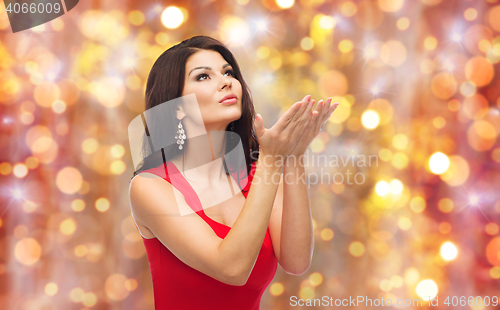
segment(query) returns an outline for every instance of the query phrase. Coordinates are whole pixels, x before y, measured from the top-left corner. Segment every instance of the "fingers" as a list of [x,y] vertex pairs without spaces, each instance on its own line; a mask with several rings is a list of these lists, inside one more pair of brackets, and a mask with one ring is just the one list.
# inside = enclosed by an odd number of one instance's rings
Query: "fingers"
[[266,129],[264,128],[262,116],[259,114],[257,114],[255,118],[254,125],[257,138],[260,138],[264,133]]
[[305,101],[310,99],[310,95],[306,95],[301,101],[297,102],[288,109],[278,121],[275,126],[276,126],[279,132],[283,131],[296,117],[304,107],[303,106]]

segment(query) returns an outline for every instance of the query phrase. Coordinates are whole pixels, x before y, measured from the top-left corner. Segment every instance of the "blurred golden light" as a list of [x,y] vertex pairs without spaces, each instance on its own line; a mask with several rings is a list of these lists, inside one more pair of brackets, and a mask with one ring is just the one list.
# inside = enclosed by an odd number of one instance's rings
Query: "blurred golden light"
[[135,10],[131,11],[130,11],[127,16],[130,23],[135,26],[139,26],[143,24],[145,20],[145,16],[144,15],[141,11]]
[[308,299],[314,299],[315,296],[314,289],[310,287],[302,287],[299,292],[299,296],[300,298],[305,300]]
[[71,206],[72,210],[76,212],[80,212],[84,210],[85,208],[85,202],[81,199],[76,199],[72,201]]
[[14,228],[13,233],[13,234],[16,238],[20,239],[24,238],[28,236],[29,232],[28,228],[24,225],[18,225]]
[[56,178],[56,184],[60,191],[66,194],[73,194],[77,192],[80,188],[82,184],[83,177],[79,170],[73,167],[65,167],[58,172]]
[[120,144],[116,144],[112,146],[111,151],[112,156],[116,158],[122,158],[125,153],[125,148]]
[[323,277],[321,273],[317,272],[313,272],[309,277],[309,282],[310,282],[312,286],[316,286],[320,285],[323,281]]
[[240,46],[246,43],[250,37],[250,31],[247,24],[244,20],[239,17],[230,15],[223,18],[220,23],[220,28],[222,40],[230,45],[235,47]]
[[390,40],[385,43],[381,46],[380,53],[380,57],[383,62],[387,65],[393,67],[398,67],[406,61],[407,54],[405,46],[400,42],[396,40]]
[[447,234],[451,231],[452,227],[450,223],[446,222],[441,222],[438,227],[438,230],[443,234]]
[[455,78],[451,73],[447,72],[440,72],[434,76],[431,82],[431,89],[433,93],[437,98],[446,100],[453,96],[456,92],[458,87],[457,82]]
[[378,5],[381,10],[387,12],[396,12],[400,10],[403,6],[404,4],[404,0],[378,0]]
[[84,296],[85,296],[85,292],[79,287],[75,288],[70,291],[70,299],[75,303],[81,302],[82,301]]
[[345,39],[341,41],[340,41],[338,45],[338,49],[343,53],[347,53],[351,51],[353,49],[353,45],[352,41],[348,40],[349,39]]
[[41,125],[37,125],[32,127],[27,131],[25,139],[26,145],[30,148],[33,153],[41,153],[48,150],[53,142],[52,135],[51,131],[46,127]]
[[76,224],[75,220],[71,218],[67,219],[65,219],[65,220],[61,222],[60,227],[59,226],[61,233],[63,233],[65,235],[71,235],[75,232],[77,227]]
[[462,108],[465,116],[471,119],[477,120],[484,117],[488,112],[488,101],[483,95],[479,94],[474,95],[464,99]]
[[433,123],[434,127],[437,127],[435,128],[439,129],[443,128],[446,124],[446,120],[442,117],[438,116],[440,117],[437,117],[433,119]]
[[499,227],[496,223],[492,222],[491,222],[485,225],[485,232],[490,235],[496,235],[499,231]]
[[500,267],[496,266],[495,266],[490,269],[490,274],[491,278],[496,279],[500,279]]
[[361,242],[357,241],[353,242],[349,245],[349,250],[350,254],[356,257],[358,257],[362,256],[365,252],[365,247]]
[[410,268],[409,268],[405,271],[404,278],[405,283],[410,286],[414,284],[418,281],[420,277],[420,273],[419,272],[416,268],[412,267]]
[[485,120],[480,120],[474,122],[467,131],[467,140],[470,146],[477,151],[484,151],[488,150],[492,148],[496,141],[497,132],[496,131],[492,124]]
[[126,164],[121,160],[114,160],[111,164],[110,170],[112,174],[118,175],[123,174],[126,170]]
[[392,194],[395,195],[400,195],[403,191],[404,187],[403,183],[399,180],[398,179],[394,179],[389,183],[391,195]]
[[392,142],[393,146],[398,149],[401,150],[407,147],[408,143],[408,139],[406,135],[402,134],[398,134],[393,137]]
[[436,38],[432,36],[428,36],[424,41],[424,45],[425,49],[429,50],[433,50],[437,47],[438,43],[437,39]]
[[276,3],[280,8],[285,9],[291,8],[294,5],[295,1],[293,0],[276,0]]
[[380,181],[376,184],[375,191],[379,196],[383,197],[389,194],[391,188],[390,187],[389,183],[388,183],[385,181]]
[[[343,96],[347,92],[348,88],[348,80],[342,72],[335,70],[331,70],[325,72],[320,78],[318,84],[320,90],[325,97],[336,96]],[[340,109],[344,105],[340,105],[336,111]]]
[[320,234],[321,238],[325,241],[329,241],[333,239],[334,235],[334,231],[329,228],[324,228],[321,232]]
[[491,239],[486,248],[486,257],[489,263],[495,266],[500,266],[500,237],[496,237],[492,239]]
[[448,198],[443,198],[439,200],[438,204],[438,208],[441,212],[445,213],[449,213],[453,210],[454,206],[454,204],[452,200]]
[[423,299],[426,300],[432,299],[436,297],[438,293],[438,287],[436,283],[431,279],[421,280],[417,285],[416,290],[416,294]]
[[488,20],[491,26],[495,31],[500,32],[500,5],[498,5],[496,6],[491,8],[488,13],[487,16],[488,16]]
[[57,100],[52,103],[52,109],[55,113],[59,114],[63,113],[66,109],[66,105],[64,101],[60,100]]
[[44,290],[46,295],[50,296],[54,296],[58,291],[58,285],[55,283],[51,282],[47,284],[46,283]]
[[34,99],[39,105],[43,107],[50,108],[55,100],[59,99],[61,93],[58,85],[50,81],[46,81],[36,86],[34,92]]
[[92,93],[97,99],[99,103],[105,107],[109,108],[113,108],[121,105],[125,97],[125,87],[123,82],[121,78],[110,76],[105,77],[101,78],[97,81],[92,82],[90,87]]
[[113,300],[118,301],[125,299],[129,295],[130,291],[126,289],[125,284],[127,279],[124,275],[120,274],[113,274],[108,277],[105,283],[105,290],[107,297]]
[[88,250],[86,246],[84,245],[77,245],[74,250],[74,254],[78,257],[82,257],[86,255],[88,252]]
[[[256,53],[258,58],[263,59],[267,58],[270,54],[270,49],[266,46],[261,46],[257,49]],[[311,39],[308,37],[306,37],[302,40],[305,40],[307,38]],[[312,39],[311,40],[313,43]]]
[[42,249],[39,243],[35,239],[31,238],[24,238],[17,242],[14,249],[14,255],[17,260],[23,265],[30,266],[38,262],[40,258]]
[[437,174],[437,175],[442,174],[447,171],[450,165],[450,161],[448,157],[444,153],[440,152],[436,152],[430,156],[428,163],[429,164],[429,168],[432,173]]
[[379,115],[376,111],[369,109],[368,109],[362,114],[361,121],[362,124],[366,129],[371,130],[375,129],[379,125],[380,119]]
[[410,20],[406,17],[402,17],[398,19],[396,25],[399,30],[403,31],[409,28],[410,24]]
[[381,160],[386,162],[391,160],[392,158],[392,152],[391,150],[386,148],[383,148],[379,150],[378,155]]
[[405,230],[405,231],[410,229],[412,225],[412,223],[410,219],[406,217],[400,217],[398,220],[398,226],[401,230]]
[[37,168],[39,164],[39,162],[37,158],[33,156],[29,156],[25,161],[27,167],[32,170]]
[[100,212],[105,212],[109,209],[110,205],[109,200],[105,198],[101,197],[102,198],[97,199],[95,203],[95,208]]
[[357,13],[355,17],[356,22],[362,29],[367,30],[372,30],[378,27],[383,22],[384,14],[379,9],[377,3],[373,1],[369,1],[365,0],[360,2],[357,9]]
[[275,296],[279,296],[284,292],[284,288],[283,284],[279,282],[272,283],[269,289],[271,295]]
[[392,158],[391,163],[394,167],[401,170],[402,169],[406,168],[408,165],[409,160],[407,155],[401,152],[398,152],[394,154]]
[[410,205],[411,210],[416,213],[420,213],[424,211],[426,207],[426,202],[423,197],[417,196],[411,200]]
[[392,288],[392,284],[390,280],[388,279],[384,279],[380,282],[379,287],[382,291],[389,292]]
[[27,175],[28,171],[28,169],[25,164],[21,163],[17,163],[19,164],[14,165],[13,170],[13,174],[18,178],[23,178]]
[[97,297],[94,293],[90,292],[86,292],[88,293],[85,293],[81,301],[84,306],[89,307],[93,307],[97,302]]
[[[500,163],[500,148],[496,148],[492,151],[491,156],[491,157],[495,162]],[[2,172],[2,166],[0,163],[0,174],[4,174]]]
[[477,88],[476,87],[472,82],[468,81],[464,82],[463,82],[460,87],[460,92],[463,96],[468,97],[469,97],[473,96],[476,92]]
[[469,21],[472,21],[476,19],[478,14],[476,9],[471,7],[472,8],[467,8],[464,12],[464,18]]
[[486,53],[490,50],[492,46],[490,41],[486,39],[481,39],[477,45],[478,48],[481,52]]
[[162,12],[161,17],[162,24],[167,28],[170,29],[175,29],[179,27],[183,22],[184,20],[184,16],[181,9],[175,6],[169,6]]
[[402,286],[403,284],[403,278],[397,275],[393,275],[390,280],[393,287],[398,288]]
[[12,171],[12,165],[10,163],[6,162],[2,162],[1,164],[0,162],[0,174],[3,175],[7,175],[11,173]]
[[88,138],[84,140],[81,145],[82,150],[84,153],[91,154],[97,151],[99,144],[96,139],[92,138]]
[[[308,37],[304,37],[301,41],[300,45],[303,50],[307,51],[311,50],[314,46],[314,42],[312,38]],[[261,57],[264,58],[266,57]]]
[[138,287],[138,282],[137,280],[133,278],[130,278],[126,280],[125,284],[125,288],[129,291],[133,291],[137,289]]
[[448,261],[450,261],[456,258],[458,254],[458,250],[456,246],[451,242],[447,241],[441,245],[440,252],[441,257],[445,260]]
[[420,62],[420,71],[425,74],[429,74],[433,72],[435,67],[435,65],[433,61],[429,59],[425,59]]
[[388,124],[391,120],[393,115],[393,110],[392,106],[389,101],[386,100],[381,98],[377,98],[372,101],[368,104],[367,108],[373,110],[377,112],[379,119],[379,125],[384,125]]
[[465,68],[465,72],[466,78],[477,86],[480,87],[487,85],[490,83],[494,75],[494,69],[492,63],[488,61],[489,60],[482,56],[475,56],[469,60],[466,64]]
[[440,175],[440,178],[444,181],[450,186],[459,186],[465,183],[469,176],[470,170],[468,162],[462,157],[458,155],[453,155],[449,157],[450,165],[447,171]]
[[346,1],[341,4],[340,10],[343,15],[347,17],[350,17],[355,15],[357,11],[357,7],[355,3],[351,1]]
[[460,101],[456,99],[451,99],[453,100],[448,101],[448,109],[451,111],[458,111],[460,109],[461,105]]
[[332,29],[335,25],[335,21],[333,17],[324,15],[326,16],[322,16],[319,20],[319,24],[320,28],[325,29]]
[[25,200],[23,203],[22,207],[25,212],[27,213],[31,213],[35,211],[37,209],[38,205],[34,202],[29,200]]

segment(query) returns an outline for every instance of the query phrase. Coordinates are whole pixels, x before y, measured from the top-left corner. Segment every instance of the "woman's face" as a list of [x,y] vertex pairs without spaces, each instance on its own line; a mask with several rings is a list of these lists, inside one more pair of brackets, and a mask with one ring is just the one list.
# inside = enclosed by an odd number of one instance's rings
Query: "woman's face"
[[[237,120],[241,117],[242,95],[242,88],[240,82],[234,77],[233,68],[218,52],[211,50],[202,50],[192,55],[186,63],[185,83],[182,95],[195,94],[203,120],[203,123],[208,131],[216,130],[219,131],[224,131],[230,122]],[[232,93],[237,97],[236,102],[232,104],[224,104],[220,102],[224,96]],[[185,111],[188,117],[190,112]]]

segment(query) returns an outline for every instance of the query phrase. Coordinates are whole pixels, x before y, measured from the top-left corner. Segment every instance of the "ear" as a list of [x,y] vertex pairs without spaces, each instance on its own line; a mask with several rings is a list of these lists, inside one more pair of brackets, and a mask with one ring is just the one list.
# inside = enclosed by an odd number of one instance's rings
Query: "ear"
[[178,120],[182,120],[186,115],[186,114],[182,106],[183,105],[178,105],[176,111],[176,116]]

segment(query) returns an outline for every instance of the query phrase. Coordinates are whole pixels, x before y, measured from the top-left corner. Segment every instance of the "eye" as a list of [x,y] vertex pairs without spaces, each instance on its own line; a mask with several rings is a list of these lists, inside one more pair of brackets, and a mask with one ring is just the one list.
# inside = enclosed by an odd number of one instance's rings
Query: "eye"
[[204,80],[200,78],[203,77],[207,77],[209,76],[205,73],[201,73],[203,74],[199,74],[196,79],[197,81]]
[[226,74],[229,73],[233,78],[234,76],[234,71],[232,70],[228,70],[224,73]]

